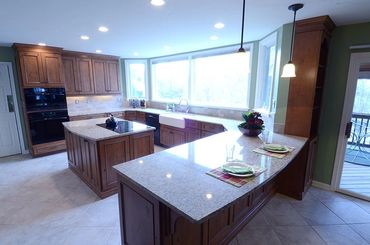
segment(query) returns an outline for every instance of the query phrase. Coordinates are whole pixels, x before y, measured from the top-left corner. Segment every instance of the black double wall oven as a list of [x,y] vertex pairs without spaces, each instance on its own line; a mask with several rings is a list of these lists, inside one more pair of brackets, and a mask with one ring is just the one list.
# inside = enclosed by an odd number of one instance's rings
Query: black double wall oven
[[64,128],[61,122],[67,122],[69,119],[67,108],[66,96],[64,88],[43,88],[40,87],[36,88],[28,88],[24,89],[24,96],[29,123],[31,140],[33,145],[52,142],[65,139],[64,132]]

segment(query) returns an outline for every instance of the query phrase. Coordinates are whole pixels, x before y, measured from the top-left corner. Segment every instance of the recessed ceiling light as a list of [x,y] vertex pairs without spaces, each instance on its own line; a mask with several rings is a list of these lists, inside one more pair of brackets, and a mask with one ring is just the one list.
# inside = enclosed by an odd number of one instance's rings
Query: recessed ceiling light
[[97,29],[101,32],[107,32],[110,30],[108,28],[104,26],[101,26]]
[[85,35],[81,35],[80,38],[83,40],[89,40],[89,36]]
[[214,26],[214,28],[219,29],[225,28],[223,27],[225,26],[224,23],[220,22],[216,23]]
[[165,1],[163,0],[151,0],[151,4],[155,6],[161,6],[165,4]]
[[41,42],[37,44],[40,46],[46,46],[46,44]]
[[219,39],[219,37],[214,35],[212,35],[212,37],[211,35],[209,39],[214,41]]
[[138,52],[134,52],[133,55],[135,56],[139,56],[139,53]]
[[102,53],[102,50],[98,49],[97,48],[96,53]]
[[171,47],[167,45],[166,44],[163,48],[165,50],[167,51],[172,49],[171,48]]

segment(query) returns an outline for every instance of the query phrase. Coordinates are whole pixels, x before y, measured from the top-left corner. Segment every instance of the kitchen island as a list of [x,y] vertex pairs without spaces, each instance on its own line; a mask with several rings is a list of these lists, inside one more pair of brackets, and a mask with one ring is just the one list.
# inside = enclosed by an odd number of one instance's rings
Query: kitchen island
[[67,150],[69,168],[85,182],[99,197],[104,198],[117,192],[117,177],[111,166],[154,153],[154,137],[153,132],[155,128],[139,123],[119,120],[119,128],[121,132],[117,132],[110,129],[105,128],[105,122],[106,118],[96,118],[98,119],[82,120],[63,123],[65,130],[65,135]]
[[[304,167],[307,156],[307,139],[298,137],[275,134],[271,135],[270,142],[284,144],[295,148],[293,152],[281,159],[255,153],[253,149],[260,147],[263,141],[258,137],[247,137],[238,132],[231,131],[212,136],[190,143],[178,146],[155,154],[114,166],[118,174],[122,244],[138,245],[155,244],[159,245],[186,244],[227,244],[258,211],[270,198],[277,191],[295,197],[299,197],[304,185],[296,182],[302,177],[295,169]],[[238,158],[249,164],[267,169],[261,174],[251,179],[248,183],[239,188],[206,174],[211,170],[221,166],[225,163],[226,145],[235,144],[238,150]]]

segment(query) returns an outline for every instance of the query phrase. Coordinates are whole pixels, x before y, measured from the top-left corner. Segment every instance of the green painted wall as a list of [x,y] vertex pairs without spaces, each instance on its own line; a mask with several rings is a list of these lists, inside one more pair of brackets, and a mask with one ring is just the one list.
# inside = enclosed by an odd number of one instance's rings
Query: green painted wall
[[278,76],[278,89],[276,99],[277,99],[276,104],[276,110],[275,114],[274,123],[283,127],[285,123],[286,114],[290,79],[286,78],[281,78],[282,70],[285,64],[289,62],[290,56],[290,50],[291,34],[293,25],[291,24],[286,24],[282,26],[282,27],[278,29],[278,34],[277,51],[280,52],[280,66]]
[[18,76],[17,72],[15,56],[15,52],[13,48],[9,47],[0,47],[0,62],[11,62],[13,70],[14,76],[15,85],[16,89],[18,106],[19,106],[20,119],[21,123],[22,131],[24,139],[25,148],[28,149],[27,137],[26,136],[25,125],[24,121],[23,112],[21,105],[22,105],[20,93],[20,89]]
[[[318,156],[317,157],[314,175],[314,179],[327,184],[331,183],[337,145],[343,106],[345,95],[348,71],[351,51],[349,47],[353,45],[366,45],[370,44],[370,22],[368,23],[357,24],[338,27],[333,31],[329,49],[327,70],[324,88],[321,117],[320,121],[319,134]],[[359,52],[360,50],[353,51],[351,52]]]

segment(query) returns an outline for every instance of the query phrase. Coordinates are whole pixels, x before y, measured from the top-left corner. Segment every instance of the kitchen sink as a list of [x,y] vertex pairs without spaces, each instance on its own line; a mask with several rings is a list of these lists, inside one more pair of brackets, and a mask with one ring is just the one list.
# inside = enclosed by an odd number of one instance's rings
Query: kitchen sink
[[183,116],[183,115],[176,113],[164,113],[159,115],[159,123],[162,124],[174,127],[181,128],[185,128],[185,120]]

